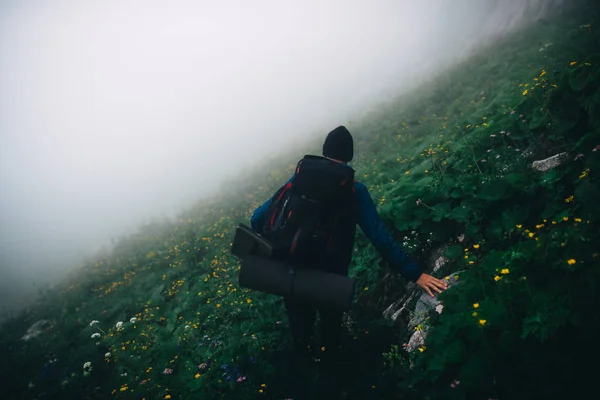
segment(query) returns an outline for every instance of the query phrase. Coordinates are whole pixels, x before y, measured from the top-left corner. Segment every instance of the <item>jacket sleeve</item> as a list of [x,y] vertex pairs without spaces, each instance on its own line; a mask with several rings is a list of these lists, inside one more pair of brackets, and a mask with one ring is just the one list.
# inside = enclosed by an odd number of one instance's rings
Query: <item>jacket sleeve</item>
[[395,270],[396,270],[408,279],[414,282],[418,280],[422,272],[415,262],[410,261],[406,253],[402,251],[399,246],[385,228],[379,216],[374,203],[366,186],[356,181],[355,185],[357,222],[365,234],[384,259]]
[[[262,235],[262,229],[265,224],[265,219],[266,213],[272,201],[272,197],[271,197],[256,209],[253,213],[250,220],[252,230]],[[295,174],[293,174],[284,185],[292,181]]]

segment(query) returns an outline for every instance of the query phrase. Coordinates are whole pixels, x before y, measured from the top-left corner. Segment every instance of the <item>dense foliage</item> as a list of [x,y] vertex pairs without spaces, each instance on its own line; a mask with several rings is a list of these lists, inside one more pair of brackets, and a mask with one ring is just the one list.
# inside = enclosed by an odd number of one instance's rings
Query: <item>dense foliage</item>
[[[445,311],[431,314],[427,344],[411,355],[401,350],[410,333],[382,320],[381,310],[402,293],[402,279],[383,277],[390,272],[364,236],[359,232],[351,274],[359,280],[357,308],[345,318],[349,343],[346,373],[348,390],[357,398],[401,398],[512,399],[568,397],[593,383],[591,363],[597,354],[600,258],[600,185],[600,38],[593,4],[509,37],[407,96],[382,107],[349,129],[356,133],[357,177],[368,185],[384,220],[411,255],[424,263],[435,249],[446,244],[444,274],[460,270],[461,284],[441,295]],[[238,261],[228,253],[236,224],[248,222],[251,212],[288,178],[298,158],[306,152],[317,152],[321,143],[308,143],[307,147],[268,165],[217,198],[186,211],[178,221],[148,224],[136,235],[120,240],[113,253],[93,260],[57,288],[44,292],[39,303],[2,325],[0,369],[4,392],[15,398],[132,399],[229,398],[242,399],[291,397],[287,383],[301,378],[290,374],[287,361],[290,340],[284,310],[280,298],[242,289],[237,284]],[[546,173],[530,167],[531,162],[564,152],[562,164]],[[40,335],[22,341],[28,328],[41,319],[47,320]]]

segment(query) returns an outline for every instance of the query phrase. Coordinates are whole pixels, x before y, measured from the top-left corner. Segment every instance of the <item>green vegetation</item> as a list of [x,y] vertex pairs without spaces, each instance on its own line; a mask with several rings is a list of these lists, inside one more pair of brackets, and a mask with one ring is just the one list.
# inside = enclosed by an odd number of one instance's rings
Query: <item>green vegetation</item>
[[[569,398],[594,381],[590,364],[599,356],[595,339],[599,336],[600,214],[598,174],[600,170],[600,23],[592,1],[590,6],[537,25],[502,41],[392,104],[385,105],[349,129],[356,134],[357,177],[369,186],[383,218],[413,257],[425,262],[438,247],[449,244],[442,276],[460,270],[460,285],[440,296],[445,308],[442,314],[432,313],[426,345],[412,355],[401,350],[411,333],[383,320],[380,311],[403,294],[402,278],[388,278],[389,271],[363,235],[359,233],[351,272],[358,280],[357,308],[347,317],[348,353],[346,374],[349,392],[358,398],[489,399]],[[300,152],[285,157],[237,183],[233,191],[185,212],[177,222],[145,225],[138,234],[120,241],[112,255],[95,260],[57,288],[43,293],[38,305],[7,321],[1,328],[3,390],[14,398],[84,398],[163,399],[218,398],[244,399],[292,397],[286,385],[299,377],[289,374],[285,358],[290,341],[282,299],[238,287],[239,262],[228,253],[237,222],[247,223],[252,211],[286,180],[304,152],[317,152],[321,143],[311,143]],[[531,161],[566,152],[564,163],[546,173],[531,168]],[[21,339],[31,325],[42,319],[49,321],[40,335],[25,341]]]

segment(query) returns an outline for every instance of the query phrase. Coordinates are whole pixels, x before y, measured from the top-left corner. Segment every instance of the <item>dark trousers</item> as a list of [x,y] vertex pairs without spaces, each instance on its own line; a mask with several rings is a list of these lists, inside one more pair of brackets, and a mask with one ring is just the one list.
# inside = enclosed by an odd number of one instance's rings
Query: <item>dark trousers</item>
[[317,312],[319,313],[320,319],[319,330],[321,341],[321,345],[327,350],[334,351],[338,349],[341,341],[342,321],[343,312],[339,311],[323,309],[309,304],[303,303],[286,298],[285,303],[287,311],[292,335],[296,349],[301,352],[306,352],[311,337],[313,333]]
[[[288,315],[291,332],[294,342],[295,348],[301,352],[305,352],[312,336],[316,319],[317,312],[319,313],[320,319],[319,329],[321,344],[328,352],[331,356],[339,347],[341,343],[342,323],[343,312],[320,307],[299,301],[286,297],[284,300]],[[319,266],[313,266],[313,268],[332,272],[344,276],[348,276],[348,264],[336,262],[330,260]]]

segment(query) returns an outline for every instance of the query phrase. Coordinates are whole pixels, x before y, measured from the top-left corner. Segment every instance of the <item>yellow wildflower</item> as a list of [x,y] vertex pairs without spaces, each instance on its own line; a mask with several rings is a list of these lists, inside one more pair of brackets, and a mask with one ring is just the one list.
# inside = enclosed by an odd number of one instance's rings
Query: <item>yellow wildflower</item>
[[477,249],[481,246],[479,244],[475,244],[474,243],[473,248]]
[[500,276],[495,276],[494,279],[496,281],[498,281],[502,279]]
[[248,298],[247,301],[248,304],[252,303],[252,300]]
[[411,172],[409,170],[405,172],[405,175],[407,175]]
[[472,316],[473,314],[473,317],[477,317],[478,315],[478,313],[477,312],[473,312]]
[[524,96],[528,94],[528,90],[527,89],[523,91],[522,94]]
[[534,236],[535,234],[536,233],[531,232],[528,234],[530,238]]
[[572,66],[574,66],[578,63],[574,61],[572,63],[571,61],[569,65]]
[[509,273],[509,269],[507,268],[505,268],[501,270],[501,274],[507,274]]
[[522,225],[521,224],[517,224],[519,225],[516,225],[517,229],[521,229]]
[[480,319],[479,322],[480,325],[483,326],[485,325],[487,321],[484,319]]
[[574,221],[578,223],[581,223],[582,221],[582,219],[580,218],[575,218]]
[[478,308],[479,307],[479,303],[474,303],[473,306],[474,308]]
[[574,259],[570,259],[566,262],[570,265],[572,265],[576,264],[576,260]]

